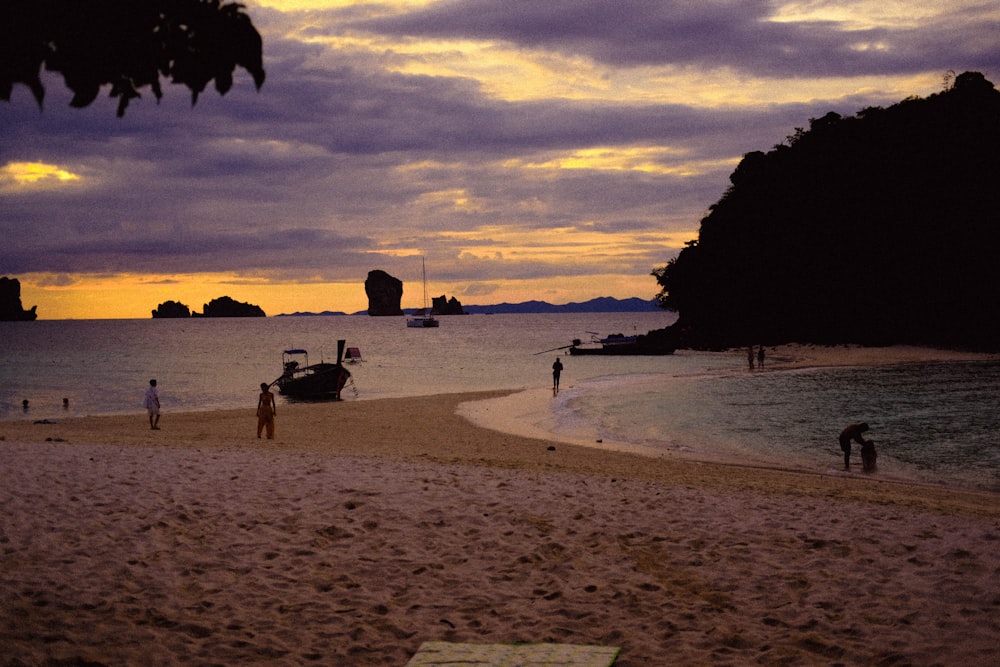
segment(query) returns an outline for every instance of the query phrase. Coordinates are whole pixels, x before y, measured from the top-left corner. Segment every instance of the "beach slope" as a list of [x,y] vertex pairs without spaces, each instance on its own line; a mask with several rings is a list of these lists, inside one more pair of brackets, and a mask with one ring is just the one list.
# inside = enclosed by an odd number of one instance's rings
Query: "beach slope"
[[404,665],[424,641],[573,643],[622,646],[617,665],[669,664],[992,664],[1000,643],[1000,506],[997,495],[885,482],[867,476],[831,476],[649,457],[497,432],[474,426],[456,413],[461,404],[503,395],[487,393],[279,407],[276,440],[256,440],[254,410],[163,415],[160,431],[150,431],[143,415],[71,419],[56,424],[0,423],[0,665],[245,664]]

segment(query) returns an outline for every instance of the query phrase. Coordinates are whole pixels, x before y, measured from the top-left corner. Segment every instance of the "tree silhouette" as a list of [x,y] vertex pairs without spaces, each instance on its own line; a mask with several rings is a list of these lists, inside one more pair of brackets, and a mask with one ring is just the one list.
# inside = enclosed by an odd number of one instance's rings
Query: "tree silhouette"
[[910,98],[887,108],[868,108],[849,118],[829,112],[769,152],[748,153],[730,177],[732,185],[702,220],[698,239],[653,273],[661,287],[660,304],[679,312],[676,332],[684,332],[687,347],[714,347],[787,342],[891,344],[906,343],[1000,349],[1000,324],[994,314],[1000,291],[996,262],[1000,251],[999,198],[996,179],[1000,171],[1000,93],[981,73],[967,72],[956,77],[948,89],[924,99]]
[[45,92],[40,77],[41,68],[60,73],[72,93],[71,107],[87,107],[98,95],[102,85],[111,85],[110,97],[118,98],[117,116],[122,116],[131,100],[140,97],[140,90],[148,86],[158,100],[162,97],[160,76],[191,89],[193,105],[207,85],[214,80],[216,90],[223,95],[232,87],[234,69],[241,66],[251,74],[258,90],[264,81],[261,37],[239,4],[217,0],[1,0],[0,5],[0,99],[9,101],[14,83],[27,85],[41,108]]

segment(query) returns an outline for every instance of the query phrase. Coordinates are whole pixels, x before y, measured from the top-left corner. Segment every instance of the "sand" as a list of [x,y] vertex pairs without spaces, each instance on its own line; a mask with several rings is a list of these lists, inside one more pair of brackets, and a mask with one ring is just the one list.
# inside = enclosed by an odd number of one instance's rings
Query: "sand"
[[[73,419],[54,424],[0,422],[0,664],[5,665],[404,665],[424,641],[598,644],[623,647],[616,665],[786,664],[993,665],[1000,645],[1000,496],[931,486],[894,483],[870,476],[821,475],[623,452],[494,430],[520,418],[506,409],[492,409],[493,429],[474,425],[458,413],[504,400],[506,392],[279,406],[276,440],[256,440],[253,388],[247,410],[163,415],[160,431],[150,431],[143,415]],[[824,350],[774,350],[775,363],[823,363]],[[916,361],[934,356],[918,349]]]

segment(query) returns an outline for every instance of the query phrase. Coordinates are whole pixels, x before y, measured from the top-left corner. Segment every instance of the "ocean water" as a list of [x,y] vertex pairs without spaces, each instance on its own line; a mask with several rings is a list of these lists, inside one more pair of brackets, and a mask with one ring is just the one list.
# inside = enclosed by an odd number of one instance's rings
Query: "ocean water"
[[[335,359],[337,338],[360,349],[365,362],[349,366],[354,377],[344,392],[345,402],[330,406],[349,414],[349,401],[444,393],[551,386],[551,363],[574,338],[588,339],[590,334],[641,333],[673,323],[672,313],[535,314],[445,317],[439,329],[408,329],[402,317],[372,318],[366,316],[223,319],[0,322],[0,419],[50,419],[99,414],[143,414],[142,398],[149,378],[157,378],[166,423],[170,412],[255,407],[259,384],[279,377],[283,348],[307,348],[311,362]],[[999,363],[906,364],[892,367],[746,371],[743,355],[682,352],[666,357],[560,357],[564,363],[563,390],[552,404],[564,429],[587,423],[608,439],[780,467],[835,472],[843,466],[836,435],[844,425],[867,420],[879,452],[878,476],[1000,491]]]
[[[63,414],[62,398],[70,398],[69,414],[83,415],[142,412],[142,398],[149,379],[156,377],[164,410],[193,411],[256,406],[259,383],[276,379],[281,373],[281,351],[289,348],[307,348],[310,363],[335,359],[338,338],[360,349],[365,362],[350,367],[353,377],[343,397],[354,400],[549,385],[551,363],[560,350],[544,354],[534,353],[569,345],[573,338],[589,339],[589,333],[640,333],[667,325],[676,319],[670,313],[649,313],[562,315],[484,315],[444,317],[440,329],[407,329],[404,317],[330,316],[137,320],[91,320],[0,322],[0,419],[22,418],[21,400],[29,399],[31,417],[53,418]],[[578,378],[617,372],[626,373],[670,366],[661,359],[656,365],[633,358],[624,362],[577,365]]]
[[[738,460],[751,464],[841,474],[843,461],[838,441],[839,430],[851,423],[867,421],[872,429],[865,436],[877,442],[879,478],[930,483],[1000,492],[1000,362],[926,363],[869,368],[812,368],[748,373],[741,365],[742,356],[736,355],[720,370],[717,356],[710,361],[680,350],[674,358],[678,368],[665,374],[641,374],[624,377],[610,376],[585,380],[559,395],[561,422],[568,433],[582,422],[595,427],[604,439],[695,453],[706,459]],[[852,444],[852,474],[861,474],[859,445]]]

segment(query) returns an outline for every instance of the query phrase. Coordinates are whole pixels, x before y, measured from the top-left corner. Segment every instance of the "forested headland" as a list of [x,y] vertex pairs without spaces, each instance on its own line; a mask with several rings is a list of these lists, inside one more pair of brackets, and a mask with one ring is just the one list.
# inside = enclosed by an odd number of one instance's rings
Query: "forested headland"
[[1000,93],[981,73],[965,72],[943,90],[926,98],[909,98],[886,108],[868,107],[847,118],[834,113],[812,120],[770,151],[747,153],[731,176],[731,186],[702,219],[698,236],[673,260],[653,272],[661,288],[660,305],[678,311],[679,319],[672,331],[681,347],[718,348],[755,344],[804,343],[914,344],[1000,350],[1000,325],[995,314],[1000,295],[997,266],[1000,247]]

